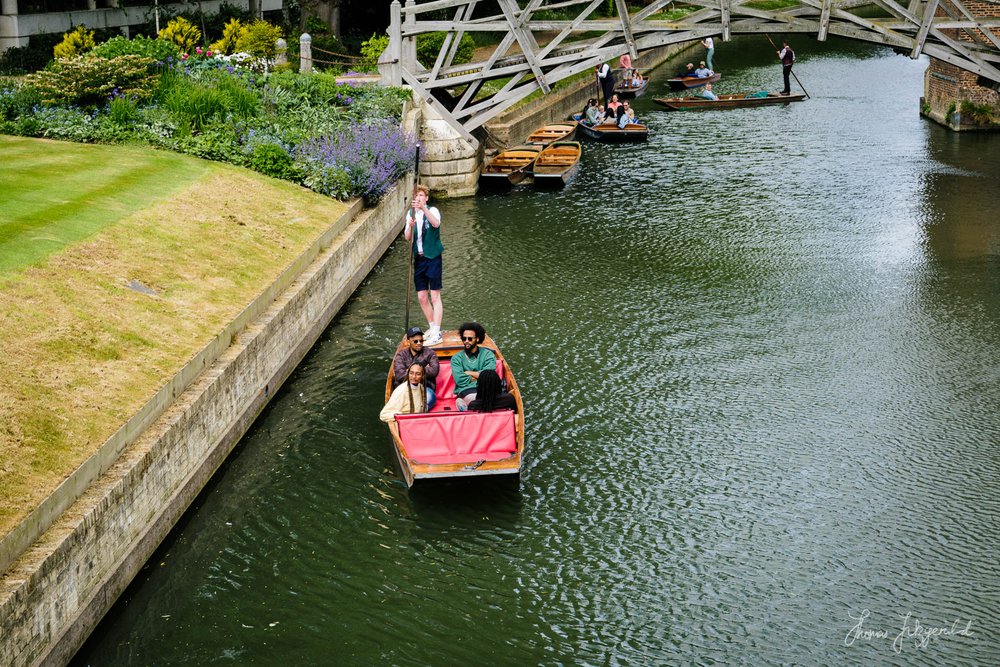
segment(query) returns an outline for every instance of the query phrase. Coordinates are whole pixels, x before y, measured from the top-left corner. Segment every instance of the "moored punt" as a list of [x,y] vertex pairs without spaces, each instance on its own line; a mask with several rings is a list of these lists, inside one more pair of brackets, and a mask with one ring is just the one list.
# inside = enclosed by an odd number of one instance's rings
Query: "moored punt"
[[673,90],[683,90],[703,86],[707,83],[715,83],[721,79],[721,73],[713,73],[711,76],[702,78],[693,76],[677,77],[666,80],[669,86]]
[[578,127],[578,131],[586,138],[602,142],[609,143],[642,142],[648,140],[648,127],[642,124],[627,124],[624,128],[620,128],[614,122],[591,126],[581,122]]
[[636,98],[644,94],[648,90],[649,78],[643,76],[641,85],[637,86],[633,86],[630,82],[624,81],[617,82],[613,92],[618,95],[620,99]]
[[547,125],[540,128],[530,134],[524,142],[528,144],[536,144],[544,146],[548,145],[555,141],[567,140],[572,138],[577,126],[576,121],[566,121],[568,122]]
[[700,110],[756,107],[802,101],[807,96],[803,94],[782,95],[775,93],[770,93],[765,97],[753,97],[746,93],[740,93],[729,95],[720,95],[718,100],[711,100],[695,96],[672,98],[654,98],[655,102],[669,110]]
[[549,145],[539,154],[532,168],[535,185],[539,187],[562,187],[574,177],[579,169],[582,148],[579,142],[569,142],[561,141]]
[[521,182],[530,172],[530,168],[541,150],[539,145],[524,145],[515,147],[502,151],[483,167],[479,180],[481,187],[508,188]]
[[[463,348],[458,331],[442,331],[442,341],[433,347],[440,363],[436,384],[436,404],[430,413],[397,415],[395,421],[388,424],[392,439],[405,481],[411,487],[417,480],[519,474],[524,450],[523,404],[519,388],[503,355],[489,335],[481,346],[493,351],[497,359],[497,371],[516,401],[517,411],[499,410],[488,413],[457,411],[455,401],[455,384],[451,374],[451,357]],[[384,393],[387,403],[391,394],[393,374],[391,364]],[[397,349],[397,354],[406,344],[405,337]]]

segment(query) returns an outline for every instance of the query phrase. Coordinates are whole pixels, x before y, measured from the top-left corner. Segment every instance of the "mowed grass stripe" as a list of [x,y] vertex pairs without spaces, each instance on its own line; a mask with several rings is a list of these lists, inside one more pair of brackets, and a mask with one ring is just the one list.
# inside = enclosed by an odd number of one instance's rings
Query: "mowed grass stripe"
[[[11,170],[0,168],[3,191],[0,208],[6,221],[14,218],[8,197],[12,194],[23,208],[30,202],[59,211],[67,201],[88,208],[96,192],[104,202],[92,214],[97,230],[84,239],[69,243],[29,266],[0,275],[0,421],[0,535],[10,530],[125,422],[349,208],[345,204],[292,184],[228,165],[146,150],[0,138],[0,158],[8,162],[24,159],[63,167],[58,193],[42,173],[14,181]],[[155,291],[153,295],[127,288],[133,279]],[[129,192],[120,199],[106,191],[118,188]],[[0,246],[5,253],[14,242]]]
[[107,226],[181,190],[206,174],[211,164],[176,154],[140,147],[101,146],[0,136],[0,159],[4,163],[0,173],[0,275],[12,273],[35,264],[69,244],[85,239]]

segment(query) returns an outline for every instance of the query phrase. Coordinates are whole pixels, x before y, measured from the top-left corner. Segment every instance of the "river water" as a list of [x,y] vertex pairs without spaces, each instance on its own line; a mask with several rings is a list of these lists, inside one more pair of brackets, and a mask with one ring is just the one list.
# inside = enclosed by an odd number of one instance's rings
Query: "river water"
[[[800,39],[796,72],[813,99],[784,107],[697,114],[658,112],[647,97],[635,105],[652,132],[648,145],[587,146],[580,176],[562,193],[523,192],[439,202],[445,225],[445,325],[479,319],[503,348],[525,393],[527,461],[520,483],[448,484],[407,491],[378,416],[390,355],[402,332],[406,255],[401,243],[388,253],[79,654],[75,664],[614,665],[716,664],[899,665],[994,665],[1000,663],[1000,293],[1000,135],[951,134],[917,115],[925,64],[868,45]],[[719,93],[780,87],[780,70],[766,41],[739,39],[718,48]],[[664,95],[673,65],[655,72],[650,97]]]

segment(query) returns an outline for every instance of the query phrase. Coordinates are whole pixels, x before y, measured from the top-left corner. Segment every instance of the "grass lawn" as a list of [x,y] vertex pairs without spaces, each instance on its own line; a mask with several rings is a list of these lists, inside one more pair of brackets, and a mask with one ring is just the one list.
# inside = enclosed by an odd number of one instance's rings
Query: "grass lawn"
[[107,148],[101,146],[10,137],[1,137],[0,141],[5,165],[0,175],[0,201],[4,202],[0,215],[0,276],[35,263],[67,245],[88,237],[120,218],[181,190],[205,174],[209,163],[186,160],[179,154],[140,148],[120,147],[109,156]]
[[[144,148],[85,145],[0,136],[0,151],[6,158],[0,180],[0,348],[0,480],[0,534],[7,532],[141,407],[176,372],[347,209],[344,204],[292,184],[230,166]],[[135,280],[156,292],[148,295],[125,286]]]

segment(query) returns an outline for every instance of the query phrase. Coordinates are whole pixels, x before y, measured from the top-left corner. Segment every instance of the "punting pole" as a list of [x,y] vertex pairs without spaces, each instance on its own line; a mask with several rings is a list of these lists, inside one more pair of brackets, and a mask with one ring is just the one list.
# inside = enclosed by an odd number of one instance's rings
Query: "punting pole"
[[[793,69],[791,73],[796,82],[804,92],[807,98],[811,99],[811,97],[799,80]],[[774,42],[766,32],[765,36],[771,44],[776,51],[780,51],[776,46]]]
[[[408,266],[408,270],[406,282],[406,301],[404,327],[404,332],[409,329],[410,300],[413,266],[413,245],[415,238],[416,231],[415,226],[415,213],[414,215],[414,228],[411,232],[411,236],[408,246],[409,253]],[[415,184],[419,183],[420,144],[417,144],[415,154]],[[404,227],[406,217],[412,213],[412,195],[410,208],[404,215]]]

